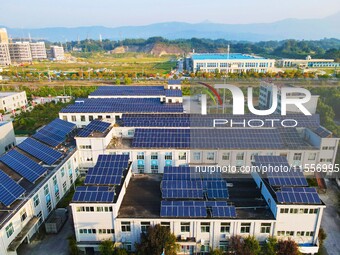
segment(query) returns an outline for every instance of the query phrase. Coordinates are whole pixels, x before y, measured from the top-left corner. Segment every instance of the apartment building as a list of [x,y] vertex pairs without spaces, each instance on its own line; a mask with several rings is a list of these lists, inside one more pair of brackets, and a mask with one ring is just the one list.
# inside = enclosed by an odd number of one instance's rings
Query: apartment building
[[47,59],[47,56],[45,44],[44,42],[30,42],[30,48],[33,61],[34,60],[38,60]]
[[0,155],[11,149],[15,144],[15,136],[12,122],[10,121],[0,121]]
[[16,42],[14,43],[9,43],[9,51],[12,63],[13,62],[19,63],[26,62],[31,62],[32,60],[32,56],[29,42]]
[[27,105],[28,103],[26,93],[25,91],[20,91],[22,92],[0,92],[0,110],[2,110],[5,112],[10,112],[19,108],[21,108]]

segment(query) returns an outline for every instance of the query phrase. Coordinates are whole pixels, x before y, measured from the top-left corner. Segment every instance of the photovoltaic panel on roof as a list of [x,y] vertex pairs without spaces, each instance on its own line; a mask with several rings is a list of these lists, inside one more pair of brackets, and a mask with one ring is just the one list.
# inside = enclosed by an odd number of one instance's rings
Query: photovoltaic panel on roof
[[209,212],[213,217],[226,218],[232,218],[236,217],[236,211],[234,206],[229,206],[226,202],[202,201],[161,201],[161,217],[177,217],[200,218],[206,218]]
[[167,89],[169,90],[165,90],[165,96],[168,97],[182,97],[182,91],[179,89]]
[[120,185],[122,180],[123,175],[123,171],[128,168],[129,155],[99,155],[96,165],[94,167],[89,169],[84,182],[85,185]]
[[72,201],[75,202],[82,202],[87,203],[85,202],[96,203],[112,203],[114,200],[115,192],[112,188],[106,187],[94,187],[88,186],[90,187],[77,187]]
[[282,156],[254,156],[255,161],[254,165],[260,168],[266,167],[266,175],[268,179],[270,185],[275,186],[283,187],[284,186],[308,186],[307,181],[303,174],[303,172],[300,168],[296,167],[294,168],[289,165],[286,157]]
[[320,204],[322,203],[317,192],[315,188],[305,187],[283,187],[281,190],[276,192],[277,199],[279,203],[288,204]]
[[33,135],[33,139],[34,138],[47,144],[53,147],[55,147],[64,142],[68,134],[72,132],[76,127],[76,125],[60,119],[56,119],[51,122],[45,126]]
[[122,126],[131,127],[189,127],[190,125],[190,116],[187,114],[123,114],[122,119]]
[[0,171],[0,202],[4,204],[5,206],[9,206],[22,195],[25,193],[25,189],[23,188],[13,180],[1,170]]
[[168,84],[171,85],[180,85],[181,84],[181,80],[168,80]]
[[331,132],[323,127],[321,126],[318,127],[312,130],[316,133],[316,134],[322,138],[332,137],[330,136],[332,136],[332,132]]
[[18,146],[20,149],[41,160],[45,163],[49,165],[52,165],[62,157],[62,153],[59,152],[35,140],[31,138],[27,138],[21,143]]
[[84,128],[76,135],[79,137],[87,137],[94,131],[103,133],[109,128],[111,124],[109,123],[97,120],[93,120]]
[[1,157],[0,156],[0,161],[1,161],[26,179],[32,183],[33,183],[43,175],[47,170],[29,158],[18,152],[14,150],[12,150]]
[[89,98],[81,101],[72,105],[69,105],[60,111],[62,113],[159,113],[163,112],[172,113],[176,113],[183,112],[183,107],[182,103],[167,103],[161,102],[159,98]]
[[164,86],[125,86],[119,85],[121,86],[102,86],[98,87],[98,89],[90,94],[90,98],[92,96],[160,96],[164,95],[164,90],[165,92]]

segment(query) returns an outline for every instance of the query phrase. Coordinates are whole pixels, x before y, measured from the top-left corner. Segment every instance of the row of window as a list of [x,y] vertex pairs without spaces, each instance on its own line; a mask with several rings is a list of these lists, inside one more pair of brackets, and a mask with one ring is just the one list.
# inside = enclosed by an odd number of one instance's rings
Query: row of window
[[112,212],[113,210],[114,209],[110,206],[100,206],[96,207],[90,206],[83,207],[85,206],[78,206],[80,207],[76,207],[76,211],[79,212]]
[[[312,231],[297,231],[296,234],[296,236],[301,236],[312,237],[314,236],[314,232]],[[277,231],[277,236],[294,236],[295,234],[295,232],[293,231]]]
[[98,234],[96,233],[101,234],[114,234],[114,229],[79,229],[79,234]]
[[[86,122],[87,120],[86,121],[86,116],[84,115],[80,115],[80,121],[82,122]],[[71,115],[71,120],[72,122],[76,122],[77,120],[77,116],[75,115]],[[88,121],[92,121],[96,118],[92,115],[89,115],[88,117]],[[64,115],[63,117],[62,115],[62,119],[66,121],[68,121],[68,116]],[[102,115],[98,115],[96,119],[100,119],[99,120],[103,119],[103,116]],[[107,119],[111,119],[111,115],[106,115],[105,118]]]
[[309,209],[307,208],[281,208],[280,211],[280,213],[285,214],[290,214],[288,213],[293,214],[316,214],[318,213],[318,209],[316,208]]
[[273,65],[272,63],[266,62],[257,63],[259,62],[253,62],[239,63],[241,62],[227,63],[226,62],[220,63],[213,62],[211,63],[199,62],[195,64],[197,69],[204,67],[210,68],[225,67],[231,67],[232,65],[236,65],[240,68],[245,67],[270,67],[268,66],[272,67]]

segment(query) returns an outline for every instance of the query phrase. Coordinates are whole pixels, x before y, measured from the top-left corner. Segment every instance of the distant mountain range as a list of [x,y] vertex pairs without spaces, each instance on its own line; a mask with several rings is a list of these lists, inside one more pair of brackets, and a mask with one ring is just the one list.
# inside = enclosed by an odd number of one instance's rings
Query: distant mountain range
[[298,39],[315,40],[325,38],[340,38],[340,11],[336,14],[322,19],[287,19],[271,23],[241,24],[220,24],[208,22],[193,24],[181,22],[173,22],[159,23],[142,26],[127,26],[112,28],[100,26],[75,27],[73,28],[59,27],[41,28],[31,29],[27,28],[21,29],[7,27],[10,37],[15,38],[28,37],[29,32],[32,38],[39,38],[54,42],[58,42],[81,40],[88,38],[93,39],[99,39],[99,34],[104,39],[114,39],[116,40],[128,38],[147,38],[156,36],[160,36],[169,39],[205,38],[216,39],[222,38],[227,40],[248,41],[261,41],[291,39]]

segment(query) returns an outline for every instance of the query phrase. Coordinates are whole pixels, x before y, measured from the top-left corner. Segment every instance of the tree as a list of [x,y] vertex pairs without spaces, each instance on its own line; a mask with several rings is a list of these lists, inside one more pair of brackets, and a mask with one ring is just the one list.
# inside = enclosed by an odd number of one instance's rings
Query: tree
[[125,249],[121,248],[116,248],[114,251],[113,255],[128,255],[128,253]]
[[223,251],[219,249],[217,249],[213,250],[210,254],[211,255],[223,255]]
[[327,237],[327,235],[323,228],[320,228],[319,231],[318,238],[320,246],[321,247],[322,245],[323,247],[324,241]]
[[261,249],[258,241],[255,237],[251,236],[248,236],[248,237],[244,239],[243,244],[243,253],[241,254],[248,255],[256,255],[260,254]]
[[176,243],[176,239],[175,235],[171,233],[169,229],[158,224],[154,226],[150,226],[147,233],[141,233],[141,243],[136,245],[137,255],[157,255],[162,254],[164,248],[166,255],[177,255],[178,246]]
[[79,248],[78,250],[76,239],[72,236],[71,235],[68,239],[69,249],[71,255],[78,255],[79,253]]
[[293,255],[300,255],[300,254],[297,243],[294,241],[290,239],[286,240],[279,240],[277,244],[277,255],[288,255],[286,254]]
[[109,239],[107,240],[102,241],[100,245],[99,246],[99,250],[101,255],[111,255],[113,254],[115,249],[114,247],[114,243]]
[[262,248],[261,253],[263,255],[276,255],[277,244],[277,240],[276,238],[270,237],[267,241]]
[[230,248],[231,252],[234,252],[236,254],[242,254],[243,250],[243,244],[241,236],[232,236],[230,239]]

